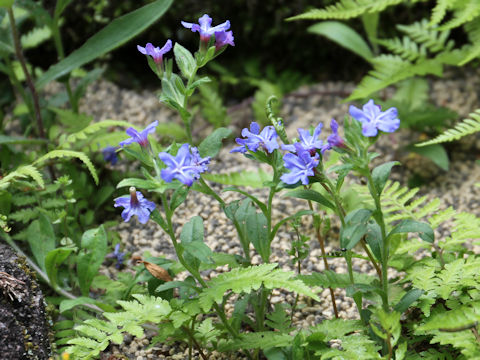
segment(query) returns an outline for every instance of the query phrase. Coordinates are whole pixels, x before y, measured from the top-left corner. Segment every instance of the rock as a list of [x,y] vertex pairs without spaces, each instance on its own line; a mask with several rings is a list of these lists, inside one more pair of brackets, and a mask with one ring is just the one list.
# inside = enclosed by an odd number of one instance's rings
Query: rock
[[0,340],[1,358],[10,360],[23,359],[39,360],[48,359],[50,355],[49,331],[46,320],[46,316],[43,296],[39,287],[34,279],[34,275],[26,264],[24,259],[17,256],[14,251],[4,244],[0,242]]

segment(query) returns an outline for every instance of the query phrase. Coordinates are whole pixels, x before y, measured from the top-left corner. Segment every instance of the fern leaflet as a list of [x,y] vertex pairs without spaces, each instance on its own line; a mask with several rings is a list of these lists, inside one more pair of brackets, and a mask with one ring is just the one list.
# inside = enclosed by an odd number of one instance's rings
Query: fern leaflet
[[468,135],[472,134],[476,132],[480,132],[480,109],[478,109],[473,112],[469,114],[469,117],[458,124],[452,129],[447,130],[442,134],[433,139],[416,145],[417,146],[424,146],[446,142],[457,140]]
[[68,157],[72,157],[77,158],[83,162],[87,167],[96,184],[98,185],[99,179],[95,169],[91,161],[86,154],[82,152],[67,150],[53,150],[44,155],[35,161],[33,164],[41,164],[47,160],[55,158]]
[[81,130],[68,136],[65,140],[60,146],[65,146],[73,143],[80,140],[84,140],[88,138],[88,136],[96,133],[104,129],[117,126],[124,127],[128,127],[132,126],[128,122],[119,120],[102,120],[104,121],[97,122],[87,126]]
[[266,264],[244,268],[236,268],[227,273],[221,274],[208,282],[209,287],[203,290],[199,296],[199,303],[204,311],[208,311],[212,306],[214,302],[221,302],[226,292],[230,290],[236,293],[250,293],[251,291],[259,289],[262,285],[266,288],[270,289],[275,288],[281,288],[311,297],[317,300],[317,295],[307,286],[302,281],[293,279],[295,274],[291,271],[284,271],[280,269],[273,269],[278,265],[274,263],[272,264]]

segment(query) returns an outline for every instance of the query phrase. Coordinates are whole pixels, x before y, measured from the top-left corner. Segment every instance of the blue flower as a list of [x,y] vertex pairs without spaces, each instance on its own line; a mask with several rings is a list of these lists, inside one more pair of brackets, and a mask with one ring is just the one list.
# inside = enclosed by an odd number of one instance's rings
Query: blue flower
[[196,147],[192,147],[190,151],[190,146],[187,142],[179,148],[176,156],[175,157],[165,152],[159,153],[159,157],[167,166],[167,168],[161,170],[161,178],[167,182],[171,182],[174,178],[188,186],[192,185],[194,181],[200,179],[200,174],[208,170],[207,166],[210,161],[210,157],[201,158]]
[[242,131],[242,136],[247,139],[238,138],[237,137],[235,141],[242,146],[235,148],[229,152],[238,152],[245,153],[249,150],[255,152],[261,147],[269,153],[272,153],[274,150],[279,148],[277,141],[277,134],[273,126],[266,126],[260,133],[260,128],[257,122],[252,122],[250,126],[250,132],[246,127]]
[[136,191],[135,187],[130,187],[130,196],[124,196],[116,198],[115,201],[114,207],[118,207],[120,206],[125,207],[121,215],[125,222],[128,222],[133,215],[137,215],[137,216],[141,224],[146,224],[149,219],[150,214],[155,208],[155,204],[152,202],[145,199],[141,192]]
[[227,45],[235,46],[234,41],[233,32],[231,31],[222,31],[220,32],[215,32],[215,46],[217,51]]
[[394,132],[400,127],[400,119],[398,119],[398,113],[396,108],[393,107],[382,113],[380,106],[374,104],[374,100],[369,100],[363,107],[362,111],[351,104],[349,112],[353,118],[362,123],[362,134],[367,137],[372,137],[376,136],[379,130],[386,132]]
[[[317,149],[322,150],[322,154],[327,148],[322,141],[318,139],[319,135],[320,135],[323,124],[320,122],[314,130],[313,135],[310,134],[310,131],[300,128],[297,130],[299,134],[300,143],[303,149],[309,152],[312,157],[316,153]],[[290,144],[288,145],[282,145],[282,150],[287,150],[293,152],[297,151],[295,144]]]
[[103,149],[102,148],[102,153],[104,160],[104,161],[109,162],[113,165],[114,165],[117,163],[118,159],[116,151],[118,148],[119,147],[108,146]]
[[105,256],[105,258],[114,259],[117,261],[115,266],[118,270],[120,268],[123,263],[125,254],[126,253],[120,252],[120,243],[117,243],[115,247],[113,252],[110,253]]
[[325,150],[329,150],[333,148],[334,147],[345,147],[344,142],[344,140],[339,136],[338,131],[338,124],[335,119],[332,118],[331,123],[330,125],[332,130],[332,134],[328,136],[326,146],[326,148],[322,149],[322,155]]
[[120,147],[121,146],[129,145],[135,142],[139,143],[142,147],[147,147],[149,143],[148,142],[148,134],[154,132],[156,127],[157,125],[158,127],[158,121],[155,121],[149,125],[143,130],[139,133],[136,129],[132,128],[128,128],[126,131],[127,135],[131,136],[131,138],[125,140],[119,143]]
[[201,41],[208,42],[211,36],[218,32],[222,32],[227,31],[230,27],[230,23],[228,20],[221,24],[213,27],[211,26],[212,18],[205,14],[199,19],[199,24],[190,23],[182,21],[181,24],[186,28],[191,29],[192,32],[199,32]]
[[172,49],[172,42],[169,38],[162,48],[156,47],[154,47],[151,43],[147,43],[145,47],[142,47],[138,45],[137,46],[138,51],[145,55],[147,55],[151,56],[156,64],[161,64],[163,61],[163,55]]
[[314,156],[311,156],[309,152],[303,148],[300,143],[295,143],[294,146],[297,154],[289,153],[285,154],[283,158],[285,167],[291,171],[289,173],[283,174],[280,178],[284,183],[289,184],[295,184],[300,181],[305,185],[309,184],[308,176],[314,176],[314,170],[319,163],[319,156],[316,152]]

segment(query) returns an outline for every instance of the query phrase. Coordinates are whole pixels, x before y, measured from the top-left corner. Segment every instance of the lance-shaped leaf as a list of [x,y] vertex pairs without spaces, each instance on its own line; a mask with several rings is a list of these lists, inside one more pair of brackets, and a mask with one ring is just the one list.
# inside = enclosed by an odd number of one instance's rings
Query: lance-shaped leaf
[[340,239],[341,247],[349,250],[353,248],[360,240],[365,234],[367,230],[368,221],[371,217],[372,211],[367,209],[358,209],[348,214],[345,218],[345,225],[341,227],[340,235]]
[[395,234],[412,232],[413,233],[418,233],[419,237],[423,240],[430,243],[434,243],[434,234],[433,230],[429,224],[409,219],[404,220],[393,229],[390,232],[388,236],[389,237]]

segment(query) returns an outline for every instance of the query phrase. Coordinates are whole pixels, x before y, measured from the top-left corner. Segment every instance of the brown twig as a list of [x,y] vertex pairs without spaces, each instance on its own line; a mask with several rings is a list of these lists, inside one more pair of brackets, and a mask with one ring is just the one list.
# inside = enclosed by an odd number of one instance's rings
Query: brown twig
[[381,282],[382,277],[382,273],[380,268],[376,262],[373,256],[368,248],[364,238],[362,238],[360,243],[362,247],[367,254],[375,269],[380,280]]

